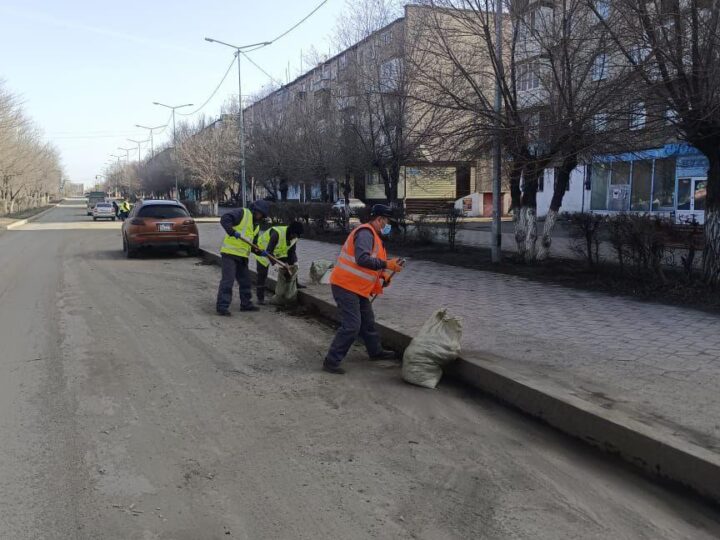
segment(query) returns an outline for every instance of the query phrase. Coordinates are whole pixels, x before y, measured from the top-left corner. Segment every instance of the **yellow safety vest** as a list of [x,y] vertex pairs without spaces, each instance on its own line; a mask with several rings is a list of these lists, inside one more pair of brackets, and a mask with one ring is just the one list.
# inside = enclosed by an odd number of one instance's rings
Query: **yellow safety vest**
[[125,212],[129,212],[131,208],[129,203],[126,201],[125,201],[121,204],[120,209],[121,211]]
[[[297,239],[293,239],[288,244],[287,237],[287,226],[274,226],[263,232],[258,241],[258,245],[263,251],[269,245],[270,241],[271,231],[275,230],[278,234],[278,241],[272,255],[277,258],[283,258],[288,256],[290,248],[296,244]],[[269,259],[262,257],[255,257],[258,263],[264,266],[268,266],[270,263]]]
[[[251,251],[251,246],[242,240],[226,234],[221,250],[221,253],[248,258]],[[232,228],[246,239],[252,242],[260,227],[254,227],[252,212],[245,207],[243,217],[238,225]]]

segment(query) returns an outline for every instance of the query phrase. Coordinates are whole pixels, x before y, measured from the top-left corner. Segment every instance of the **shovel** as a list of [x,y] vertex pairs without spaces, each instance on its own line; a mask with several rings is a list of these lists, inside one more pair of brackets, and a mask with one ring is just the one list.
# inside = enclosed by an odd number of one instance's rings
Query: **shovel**
[[[289,275],[290,271],[290,266],[276,258],[272,254],[268,254],[268,259],[276,264],[285,270]],[[262,252],[263,250],[258,246],[252,242],[242,237],[239,238],[250,246],[257,251]]]

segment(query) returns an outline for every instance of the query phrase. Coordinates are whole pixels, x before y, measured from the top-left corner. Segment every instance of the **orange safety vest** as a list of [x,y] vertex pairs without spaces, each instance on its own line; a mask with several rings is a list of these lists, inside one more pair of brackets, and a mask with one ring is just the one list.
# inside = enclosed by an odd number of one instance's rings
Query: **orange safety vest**
[[383,290],[381,279],[385,270],[374,270],[363,267],[357,264],[355,258],[355,242],[356,234],[362,229],[367,229],[371,231],[374,237],[372,257],[387,261],[387,254],[380,236],[369,224],[363,224],[350,233],[343,247],[330,277],[330,283],[367,298],[374,294],[382,294]]

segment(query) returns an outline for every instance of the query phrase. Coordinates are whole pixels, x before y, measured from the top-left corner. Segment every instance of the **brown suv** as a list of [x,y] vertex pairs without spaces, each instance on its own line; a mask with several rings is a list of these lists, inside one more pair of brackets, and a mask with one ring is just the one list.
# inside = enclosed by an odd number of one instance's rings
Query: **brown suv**
[[196,225],[185,206],[176,201],[164,200],[147,200],[137,203],[122,226],[123,248],[128,258],[134,257],[140,248],[163,248],[176,250],[185,249],[191,257],[197,255],[199,247],[199,233]]

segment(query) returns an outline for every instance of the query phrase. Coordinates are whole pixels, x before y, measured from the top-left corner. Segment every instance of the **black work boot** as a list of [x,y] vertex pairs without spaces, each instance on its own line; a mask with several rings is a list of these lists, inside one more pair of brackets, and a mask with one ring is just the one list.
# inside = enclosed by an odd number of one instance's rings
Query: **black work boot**
[[345,370],[341,367],[339,365],[335,365],[327,362],[328,361],[324,361],[322,369],[328,373],[340,375],[345,374]]
[[241,306],[240,311],[243,312],[256,312],[261,310],[256,306],[252,304],[250,304],[246,306]]
[[229,310],[225,309],[217,309],[216,311],[218,315],[227,317],[231,316],[231,312]]
[[378,353],[370,356],[370,360],[376,361],[383,360],[394,360],[398,358],[398,354],[392,350],[383,350]]

